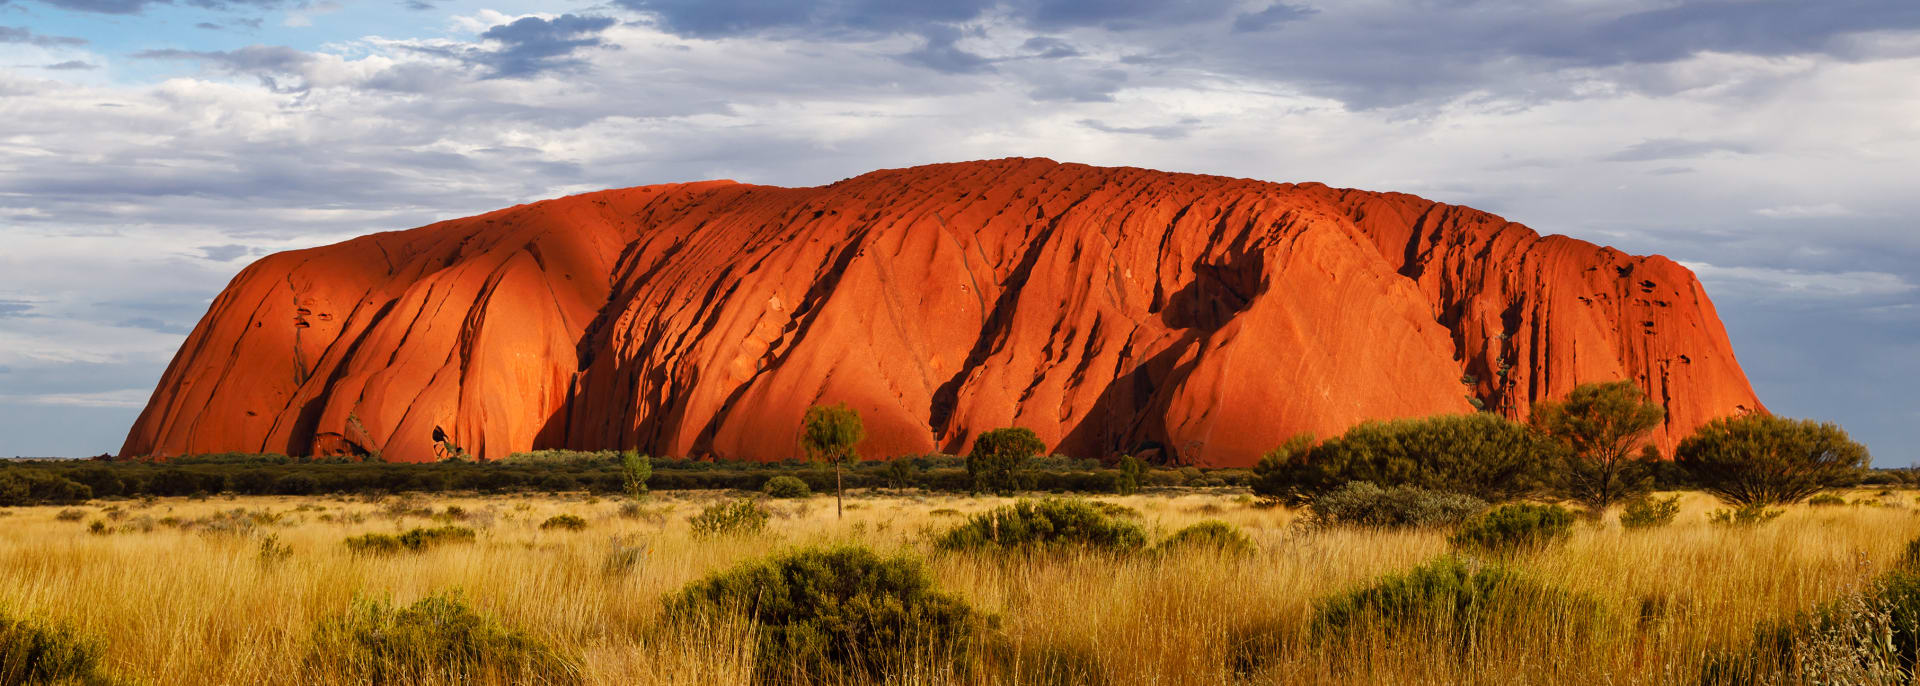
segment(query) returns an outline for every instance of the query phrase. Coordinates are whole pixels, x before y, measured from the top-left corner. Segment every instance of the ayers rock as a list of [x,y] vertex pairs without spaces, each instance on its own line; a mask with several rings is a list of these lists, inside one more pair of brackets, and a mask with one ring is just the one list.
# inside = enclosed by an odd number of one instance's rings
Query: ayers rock
[[1176,464],[1243,467],[1296,432],[1333,435],[1362,420],[1490,410],[1519,419],[1535,400],[1560,396],[1579,382],[1634,379],[1668,410],[1658,443],[1665,450],[1709,418],[1760,408],[1701,284],[1681,265],[1535,231],[1487,213],[1406,195],[1009,158],[879,171],[818,188],[782,188],[717,181],[639,187],[578,195],[264,258],[239,273],[186,340],[124,444],[126,457],[250,451],[435,460],[444,438],[485,459],[534,448],[635,448],[657,455],[776,459],[797,455],[797,423],[809,405],[844,401],[860,411],[869,434],[859,450],[869,457],[964,451],[979,432],[1008,425],[1032,428],[1059,454],[1102,458],[1133,450]]

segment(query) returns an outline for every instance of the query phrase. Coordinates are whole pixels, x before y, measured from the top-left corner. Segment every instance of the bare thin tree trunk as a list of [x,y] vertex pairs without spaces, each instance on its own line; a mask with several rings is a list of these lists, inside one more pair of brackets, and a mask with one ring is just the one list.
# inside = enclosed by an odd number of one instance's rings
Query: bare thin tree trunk
[[841,465],[839,461],[835,461],[836,485],[836,518],[843,518],[843,508],[842,495],[843,485],[841,473]]

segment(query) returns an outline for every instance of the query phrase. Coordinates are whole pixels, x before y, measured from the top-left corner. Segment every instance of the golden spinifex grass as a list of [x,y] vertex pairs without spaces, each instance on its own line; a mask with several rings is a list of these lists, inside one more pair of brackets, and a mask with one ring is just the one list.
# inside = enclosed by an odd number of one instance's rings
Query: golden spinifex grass
[[[1791,507],[1776,521],[1745,529],[1708,525],[1711,498],[1687,493],[1675,525],[1627,532],[1611,521],[1578,523],[1568,542],[1505,562],[1530,579],[1597,600],[1597,618],[1574,632],[1572,618],[1542,614],[1490,627],[1465,642],[1452,625],[1375,627],[1327,641],[1310,630],[1317,601],[1447,554],[1446,532],[1301,527],[1297,511],[1261,508],[1236,494],[1189,492],[1100,498],[1137,509],[1154,542],[1199,520],[1220,519],[1242,528],[1258,548],[1249,556],[1183,546],[1158,554],[1051,551],[1025,554],[938,553],[931,535],[1010,498],[857,494],[837,520],[828,496],[762,503],[774,516],[763,535],[696,538],[685,521],[723,493],[658,493],[639,507],[583,496],[438,497],[429,499],[257,498],[96,502],[81,521],[61,521],[58,508],[13,508],[0,518],[0,607],[64,624],[101,641],[108,668],[137,682],[210,684],[347,683],[353,670],[313,659],[315,626],[372,600],[400,606],[455,589],[479,612],[564,654],[586,684],[746,684],[754,672],[753,627],[719,620],[705,624],[661,622],[661,599],[697,578],[783,547],[845,542],[925,556],[937,585],[999,618],[962,665],[928,664],[898,676],[893,683],[1313,684],[1318,683],[1695,683],[1707,657],[1748,640],[1756,625],[1834,600],[1894,564],[1920,528],[1911,493],[1880,498],[1888,506]],[[453,525],[473,528],[475,540],[378,555],[352,552],[342,541],[351,536]],[[584,518],[581,531],[539,526],[561,513]]]

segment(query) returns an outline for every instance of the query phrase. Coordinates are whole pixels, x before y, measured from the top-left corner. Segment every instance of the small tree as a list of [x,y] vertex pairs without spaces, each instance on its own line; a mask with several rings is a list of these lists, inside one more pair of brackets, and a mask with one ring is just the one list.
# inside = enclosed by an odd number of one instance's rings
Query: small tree
[[1136,493],[1140,488],[1145,470],[1145,465],[1143,461],[1131,455],[1126,455],[1121,458],[1118,464],[1120,475],[1118,483],[1118,492],[1123,495],[1130,495]]
[[1700,488],[1733,505],[1758,506],[1795,503],[1840,482],[1869,464],[1869,452],[1835,424],[1785,418],[1762,413],[1735,417],[1725,417],[1708,422],[1678,446],[1674,459]]
[[624,452],[621,459],[621,471],[627,493],[634,500],[640,500],[647,492],[648,488],[646,482],[650,479],[652,470],[649,457],[630,449]]
[[1004,494],[1012,492],[1016,487],[1015,473],[1034,455],[1044,450],[1046,446],[1032,430],[1018,427],[989,430],[976,438],[971,452],[966,459],[966,468],[973,482],[975,492],[986,491]]
[[800,442],[809,459],[833,464],[835,472],[836,516],[843,517],[843,488],[842,467],[845,462],[857,459],[856,446],[866,437],[858,412],[843,403],[830,406],[816,406],[809,408],[803,417]]
[[1652,466],[1637,454],[1647,439],[1665,418],[1664,408],[1649,401],[1644,393],[1631,380],[1577,385],[1562,401],[1546,401],[1533,405],[1529,424],[1564,445],[1565,465],[1560,474],[1565,494],[1600,513],[1615,504],[1649,493],[1652,485]]

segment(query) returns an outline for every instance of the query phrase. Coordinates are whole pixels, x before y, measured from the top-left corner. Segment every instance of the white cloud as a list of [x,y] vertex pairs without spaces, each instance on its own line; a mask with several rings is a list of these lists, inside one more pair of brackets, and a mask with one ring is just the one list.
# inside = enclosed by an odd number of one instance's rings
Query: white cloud
[[1838,203],[1822,203],[1813,205],[1789,205],[1759,209],[1753,212],[1758,215],[1771,218],[1829,218],[1849,216],[1855,213]]
[[1867,271],[1819,272],[1753,267],[1724,267],[1702,262],[1681,262],[1692,271],[1714,292],[1737,292],[1743,294],[1782,294],[1821,298],[1855,298],[1902,295],[1912,293],[1920,288],[1897,274]]
[[89,393],[54,393],[34,395],[0,394],[0,403],[7,403],[80,407],[113,408],[142,408],[151,394],[152,389],[131,388]]

